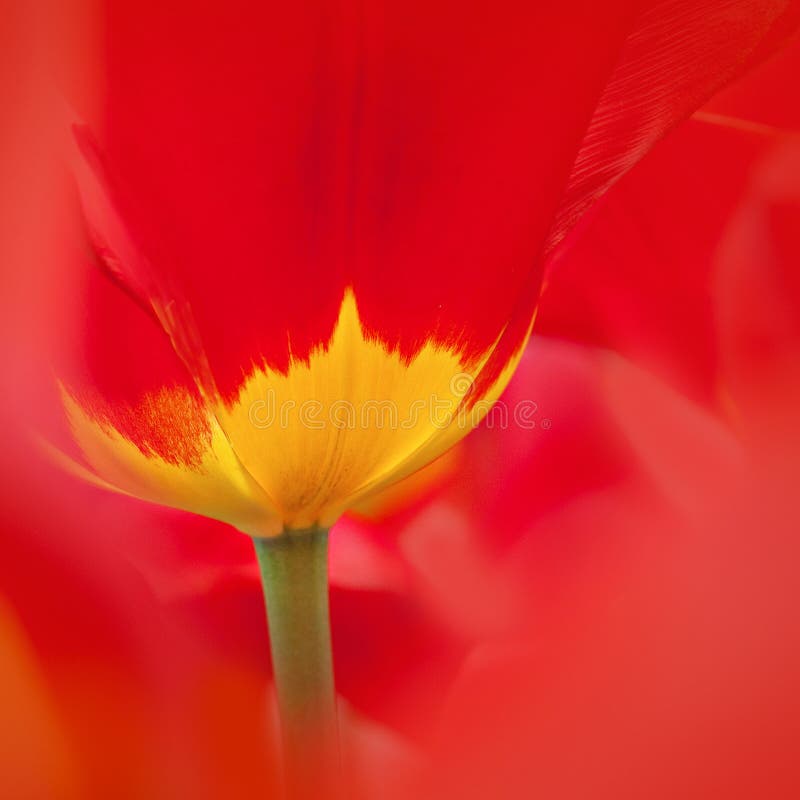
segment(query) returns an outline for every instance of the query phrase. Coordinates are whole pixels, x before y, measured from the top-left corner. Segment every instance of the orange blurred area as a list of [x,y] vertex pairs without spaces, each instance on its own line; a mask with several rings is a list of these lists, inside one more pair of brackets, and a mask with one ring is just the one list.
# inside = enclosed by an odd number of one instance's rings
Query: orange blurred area
[[[352,797],[389,800],[724,798],[792,799],[800,796],[800,629],[798,622],[800,423],[800,149],[796,82],[800,44],[790,48],[723,94],[654,150],[601,201],[550,265],[538,330],[503,401],[536,403],[532,426],[483,426],[458,448],[337,524],[332,537],[332,624],[348,786]],[[53,70],[89,104],[90,37],[79,22],[89,5],[64,13],[60,4],[12,4],[9,24],[0,25],[0,244],[2,251],[0,424],[0,798],[35,800],[277,797],[279,748],[262,597],[250,541],[226,525],[102,492],[61,472],[40,449],[37,432],[58,425],[49,358],[63,328],[63,281],[52,246],[62,220],[63,176],[56,152]]]
[[73,757],[60,720],[50,698],[35,655],[11,610],[3,606],[0,610],[0,658],[3,666],[0,673],[1,701],[4,710],[3,731],[0,746],[2,785],[8,796],[19,797],[53,796],[58,797],[79,797],[79,790]]

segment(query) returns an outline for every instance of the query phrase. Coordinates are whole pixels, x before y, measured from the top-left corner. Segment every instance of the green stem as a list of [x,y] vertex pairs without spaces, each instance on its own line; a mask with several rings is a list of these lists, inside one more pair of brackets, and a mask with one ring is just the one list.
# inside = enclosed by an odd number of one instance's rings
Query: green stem
[[340,780],[339,751],[328,600],[328,531],[319,527],[298,531],[286,531],[278,537],[254,539],[266,604],[273,666],[281,724],[287,798],[295,800],[318,796],[324,786],[327,796],[338,787]]

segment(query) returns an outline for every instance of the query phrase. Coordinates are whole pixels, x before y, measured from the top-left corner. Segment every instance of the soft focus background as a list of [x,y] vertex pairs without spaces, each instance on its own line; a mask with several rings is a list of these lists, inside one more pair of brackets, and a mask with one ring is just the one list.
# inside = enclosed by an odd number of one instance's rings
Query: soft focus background
[[[534,401],[533,426],[486,424],[446,459],[338,525],[332,539],[332,625],[351,780],[366,797],[407,798],[792,798],[800,796],[800,638],[797,588],[800,444],[800,46],[796,41],[682,125],[601,201],[551,263],[536,332],[504,402]],[[55,413],[48,357],[65,323],[53,233],[62,223],[49,75],[81,88],[91,61],[91,26],[76,13],[39,15],[16,5],[0,29],[0,179],[2,446],[0,461],[0,797],[16,798],[270,797],[275,783],[274,713],[263,606],[249,539],[223,525],[100,492],[61,473],[45,459],[33,434]]]

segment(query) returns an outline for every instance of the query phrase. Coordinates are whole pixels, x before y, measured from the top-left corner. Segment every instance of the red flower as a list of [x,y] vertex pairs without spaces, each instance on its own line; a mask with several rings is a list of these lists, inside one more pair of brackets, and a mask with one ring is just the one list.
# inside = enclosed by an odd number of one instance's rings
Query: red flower
[[81,475],[123,493],[222,519],[251,534],[270,535],[286,527],[329,526],[343,511],[440,455],[476,424],[505,387],[527,339],[538,299],[543,260],[588,206],[668,130],[733,75],[777,45],[795,22],[791,3],[713,2],[518,7],[402,6],[378,9],[325,3],[293,9],[110,4],[103,22],[97,71],[103,78],[97,110],[83,110],[91,126],[74,125],[78,154],[75,169],[87,230],[96,257],[116,283],[90,275],[78,330],[86,355],[60,371],[69,421],[82,455]]

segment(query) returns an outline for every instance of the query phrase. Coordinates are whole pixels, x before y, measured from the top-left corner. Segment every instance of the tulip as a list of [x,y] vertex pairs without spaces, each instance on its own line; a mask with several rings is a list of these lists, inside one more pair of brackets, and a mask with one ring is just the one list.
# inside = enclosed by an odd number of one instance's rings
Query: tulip
[[[733,76],[779,44],[792,29],[796,10],[791,2],[697,2],[474,6],[405,3],[383,8],[327,3],[271,8],[107,4],[97,65],[104,83],[97,107],[75,108],[72,161],[86,247],[65,250],[75,263],[99,266],[84,278],[74,354],[58,375],[75,451],[57,454],[72,471],[107,489],[225,521],[253,537],[262,571],[290,779],[298,797],[333,774],[336,722],[327,602],[327,531],[343,512],[437,458],[479,423],[509,381],[531,332],[545,264],[587,208],[666,132]],[[310,764],[312,750],[323,754],[316,768]]]

